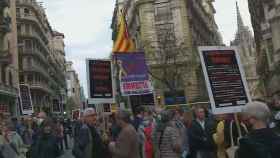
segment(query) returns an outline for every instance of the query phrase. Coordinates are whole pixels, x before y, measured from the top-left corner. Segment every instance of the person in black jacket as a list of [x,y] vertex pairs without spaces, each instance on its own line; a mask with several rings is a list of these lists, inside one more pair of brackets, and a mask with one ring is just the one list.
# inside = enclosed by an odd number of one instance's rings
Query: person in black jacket
[[189,131],[189,137],[191,157],[194,158],[211,158],[215,157],[215,146],[214,142],[212,138],[212,134],[214,133],[214,121],[209,121],[211,120],[206,119],[206,114],[204,108],[200,107],[196,107],[194,113],[195,111],[195,120],[193,120],[192,124]]
[[42,124],[42,133],[39,134],[38,139],[32,146],[31,149],[31,157],[34,158],[56,158],[60,156],[60,151],[55,137],[52,132],[53,127],[53,123],[49,120],[45,120]]
[[238,150],[237,149],[237,154],[238,158],[279,158],[280,156],[280,137],[274,133],[272,129],[268,128],[268,126],[270,115],[270,111],[266,104],[265,104],[261,102],[251,102],[246,105],[244,109],[244,113],[248,118],[250,124],[252,125],[253,131],[248,134],[249,135],[241,139],[240,140],[240,146]]

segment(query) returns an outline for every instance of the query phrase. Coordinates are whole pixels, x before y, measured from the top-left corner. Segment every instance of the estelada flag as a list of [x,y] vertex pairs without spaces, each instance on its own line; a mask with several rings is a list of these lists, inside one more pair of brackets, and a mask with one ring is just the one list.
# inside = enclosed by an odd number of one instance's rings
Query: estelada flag
[[127,52],[131,52],[135,51],[135,46],[132,40],[129,36],[128,29],[127,31],[127,26],[124,13],[121,11],[120,19],[118,29],[116,40],[114,42],[113,51],[112,51],[113,53],[118,52],[123,53]]

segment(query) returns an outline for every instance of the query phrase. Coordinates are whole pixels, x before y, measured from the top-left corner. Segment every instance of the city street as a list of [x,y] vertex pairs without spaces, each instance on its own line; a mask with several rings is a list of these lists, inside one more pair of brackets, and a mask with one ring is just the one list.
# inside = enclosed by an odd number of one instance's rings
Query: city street
[[0,158],[153,158],[280,158],[280,0],[0,0]]
[[64,151],[64,154],[59,158],[74,158],[74,156],[72,154],[73,141],[74,140],[68,137],[68,139],[69,143],[68,141],[70,149]]

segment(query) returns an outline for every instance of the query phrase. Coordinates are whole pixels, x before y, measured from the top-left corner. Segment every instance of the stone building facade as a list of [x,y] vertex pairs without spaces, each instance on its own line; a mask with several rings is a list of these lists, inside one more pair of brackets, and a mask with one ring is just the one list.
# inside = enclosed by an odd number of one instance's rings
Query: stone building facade
[[78,78],[78,74],[76,72],[73,68],[73,62],[69,61],[66,64],[66,74],[67,90],[67,94],[68,102],[69,100],[72,107],[69,107],[71,110],[78,109],[81,107],[82,103],[81,97],[82,93],[81,91],[82,89],[80,85],[80,82]]
[[15,115],[17,111],[16,106],[17,102],[18,90],[19,85],[18,84],[18,61],[17,38],[16,15],[16,11],[15,0],[1,0],[0,3],[0,106],[1,110],[6,109],[9,114]]
[[16,6],[17,28],[19,48],[19,80],[20,84],[28,84],[31,90],[31,96],[35,110],[35,111],[44,110],[50,113],[52,105],[54,99],[61,99],[63,94],[65,95],[66,86],[65,77],[66,70],[65,69],[65,60],[64,43],[63,41],[64,35],[52,29],[49,23],[42,4],[34,0],[16,0]]
[[280,73],[279,71],[280,67],[279,63],[280,59],[280,0],[248,0],[249,8],[250,13],[253,26],[256,44],[257,52],[257,62],[258,72],[261,78],[262,83],[265,88],[265,99],[270,102],[275,102],[275,101],[279,102],[280,98],[280,89],[278,85],[280,80]]
[[[210,45],[222,45],[222,40],[214,19],[215,9],[212,4],[213,0],[118,0],[116,6],[112,22],[113,36],[113,40],[115,38],[120,10],[124,10],[126,13],[126,18],[128,26],[128,30],[136,46],[138,51],[145,50],[147,60],[151,71],[157,71],[157,73],[161,73],[160,68],[164,66],[170,66],[176,64],[180,64],[180,72],[183,77],[174,84],[176,91],[184,91],[188,102],[201,101],[208,101],[208,99],[201,68],[197,50],[197,46]],[[169,63],[165,64],[157,62],[156,59],[164,44],[160,41],[168,36],[175,38],[171,41],[166,43],[172,45],[172,47],[181,48],[182,52],[177,61],[173,64]],[[153,78],[156,97],[163,99],[164,93],[169,89],[154,78]]]
[[255,43],[254,38],[249,28],[250,27],[245,26],[242,19],[238,4],[236,3],[237,23],[237,30],[234,41],[231,41],[231,45],[237,47],[239,51],[242,64],[245,71],[245,75],[248,83],[249,89],[252,99],[263,99],[264,92],[260,86],[259,77],[257,73],[257,63],[256,58],[257,56],[256,51],[256,47]]

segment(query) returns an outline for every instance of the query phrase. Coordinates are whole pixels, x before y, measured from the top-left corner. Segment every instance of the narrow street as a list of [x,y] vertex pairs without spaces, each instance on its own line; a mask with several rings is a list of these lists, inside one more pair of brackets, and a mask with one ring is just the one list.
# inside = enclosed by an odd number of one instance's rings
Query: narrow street
[[59,158],[75,158],[72,154],[73,140],[72,138],[68,137],[68,139],[69,143],[68,141],[70,149],[64,151],[64,154]]

